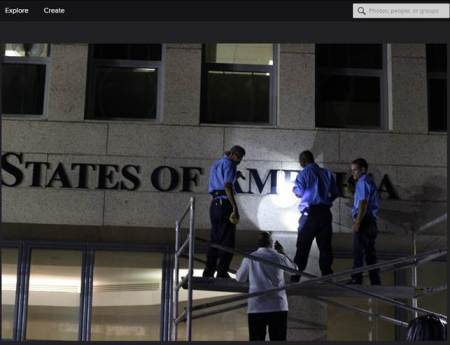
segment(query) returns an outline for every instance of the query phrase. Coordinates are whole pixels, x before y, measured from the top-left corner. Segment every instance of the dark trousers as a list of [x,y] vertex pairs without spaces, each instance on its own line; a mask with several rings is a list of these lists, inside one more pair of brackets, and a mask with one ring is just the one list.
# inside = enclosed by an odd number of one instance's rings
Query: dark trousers
[[[228,199],[219,199],[217,198],[212,200],[210,207],[210,218],[212,226],[210,242],[228,247],[234,248],[235,244],[235,236],[236,226],[229,221],[229,218],[232,212],[232,206]],[[233,254],[221,251],[210,246],[208,249],[206,266],[202,276],[212,277],[217,269],[218,276],[223,276],[227,274],[233,255]]]
[[332,246],[332,215],[330,209],[325,206],[318,205],[314,206],[311,206],[303,211],[299,223],[297,243],[297,249],[294,261],[302,272],[306,267],[312,243],[315,237],[320,252],[319,261],[319,265],[322,275],[327,275],[333,273],[331,266],[333,261]]
[[264,341],[266,336],[266,329],[268,326],[269,336],[270,340],[277,340],[284,341],[286,340],[287,326],[287,319],[288,311],[281,311],[277,312],[257,313],[248,313],[248,321],[249,335],[250,341]]
[[[364,266],[364,257],[367,265],[377,264],[377,259],[375,246],[375,242],[378,232],[376,220],[367,216],[363,218],[363,219],[360,225],[359,231],[353,234],[353,268],[358,268]],[[380,285],[379,269],[369,271],[370,281],[372,285]],[[360,284],[362,283],[363,273],[359,273],[352,275],[352,279]]]

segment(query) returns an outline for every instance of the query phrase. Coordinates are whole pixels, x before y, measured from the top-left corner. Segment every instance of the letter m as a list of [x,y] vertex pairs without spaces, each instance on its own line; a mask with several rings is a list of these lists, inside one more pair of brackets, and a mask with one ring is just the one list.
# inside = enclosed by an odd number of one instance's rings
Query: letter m
[[249,172],[249,193],[253,195],[252,188],[252,181],[254,180],[258,190],[260,194],[262,193],[266,184],[270,177],[270,193],[268,194],[276,194],[277,192],[277,174],[278,170],[270,170],[264,180],[265,181],[262,181],[256,169],[247,169]]

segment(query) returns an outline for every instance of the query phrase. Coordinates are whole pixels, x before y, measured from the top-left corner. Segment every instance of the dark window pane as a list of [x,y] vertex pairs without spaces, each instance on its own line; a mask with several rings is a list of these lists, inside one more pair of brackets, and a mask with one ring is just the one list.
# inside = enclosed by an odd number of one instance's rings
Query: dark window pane
[[43,114],[44,95],[45,85],[45,65],[23,64],[13,64],[5,63],[3,66],[2,89],[2,112],[6,114],[22,114],[39,115]]
[[382,56],[382,44],[342,44],[322,45],[316,45],[316,59],[318,68],[356,68],[379,69],[383,69]]
[[379,77],[328,75],[319,75],[318,82],[317,114],[316,119],[317,127],[361,127],[372,128],[381,126],[380,119],[380,81]]
[[134,60],[144,60],[161,61],[161,44],[101,44],[97,45],[94,45],[94,59],[109,59]]
[[430,121],[429,126],[432,131],[447,131],[447,79],[430,79],[428,84],[429,90],[429,115]]
[[447,50],[445,44],[430,44],[426,46],[427,54],[427,72],[447,72]]
[[207,83],[206,108],[202,114],[202,121],[210,123],[269,123],[269,119],[270,79],[270,75],[263,73],[249,73],[209,71],[207,77]]
[[146,68],[120,68],[98,67],[95,72],[94,89],[94,94],[91,98],[91,103],[89,107],[89,113],[90,117],[102,118],[112,117],[135,118],[156,118],[157,90],[157,70]]

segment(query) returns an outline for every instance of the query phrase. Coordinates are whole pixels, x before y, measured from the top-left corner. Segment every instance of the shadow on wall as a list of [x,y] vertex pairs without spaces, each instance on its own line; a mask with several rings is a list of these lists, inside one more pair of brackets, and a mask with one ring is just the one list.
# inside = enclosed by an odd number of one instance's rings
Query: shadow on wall
[[[395,180],[391,181],[395,190],[399,196],[400,200],[388,199],[384,195],[380,201],[379,222],[380,231],[392,233],[407,233],[437,219],[446,213],[447,207],[447,183],[446,176],[440,175],[434,175],[427,177],[422,184],[410,186],[402,186],[397,183],[397,173],[394,169],[392,173]],[[327,156],[328,150],[323,147],[323,143],[328,141],[324,137],[326,133],[317,131],[313,145],[309,148],[303,148],[311,150],[318,161],[333,162],[350,165],[351,162],[340,162],[340,156],[335,157]],[[353,204],[353,198],[341,198],[341,210],[338,226],[348,229],[351,225],[351,211]],[[444,221],[427,230],[427,234],[440,235],[446,235],[447,229],[447,223]],[[370,166],[370,172],[375,175],[376,183],[380,183],[381,179],[386,172],[385,168],[381,168],[376,166]],[[355,158],[360,155],[356,151]],[[341,150],[337,143],[338,150]],[[402,174],[400,170],[398,174]]]
[[[422,180],[414,185],[409,185],[412,181],[406,176],[400,175],[402,170],[394,167],[371,165],[370,172],[374,174],[377,187],[386,173],[401,200],[387,199],[387,193],[383,193],[380,208],[379,228],[383,232],[388,233],[405,234],[438,217],[445,213],[446,203],[446,177],[437,175],[421,178],[422,171],[418,168],[418,172],[412,171],[412,178]],[[251,230],[288,231],[297,232],[299,214],[297,208],[299,200],[293,197],[292,190],[292,185],[282,187],[280,183],[284,178],[284,173],[278,172],[278,195],[268,194],[270,182],[266,182],[264,194],[240,194],[242,221],[239,228]],[[258,152],[270,152],[269,159],[273,160],[276,166],[286,169],[300,170],[298,159],[299,153],[304,150],[312,151],[318,163],[326,162],[327,164],[342,165],[342,169],[349,174],[350,162],[340,162],[338,142],[334,143],[338,138],[335,132],[329,132],[319,131],[306,133],[302,139],[287,132],[284,142],[272,148],[262,147],[263,142],[260,136],[249,136],[244,140],[247,147],[253,148]],[[340,215],[335,221],[336,227],[349,230],[351,223],[351,210],[353,203],[353,198],[340,198]],[[271,167],[267,166],[267,170],[261,169],[261,178],[263,182]],[[268,144],[275,141],[266,137]],[[296,173],[292,173],[291,180],[295,179]],[[356,151],[355,158],[359,155]],[[299,136],[303,135],[299,130]]]
[[[442,195],[447,190],[436,187],[436,181],[432,184],[425,184],[421,186],[413,186],[410,190],[423,191],[420,193],[410,194],[407,200],[380,199],[380,205],[378,226],[381,232],[398,234],[407,233],[418,229],[423,225],[433,221],[440,217],[446,213],[447,204],[445,200],[433,200],[431,196],[438,195]],[[433,227],[433,235],[446,235],[446,223],[444,222]],[[346,199],[343,205],[351,210],[353,203],[353,199]],[[401,196],[406,195],[399,190]]]
[[422,201],[427,202],[446,201],[447,197],[447,185],[446,176],[439,175],[429,176],[423,185],[408,186],[407,188],[398,187],[400,195],[403,195],[405,199],[411,200]]
[[[389,207],[392,200],[387,200],[383,201],[380,213],[380,218],[392,224],[403,226],[405,230],[416,231],[426,224],[440,219],[447,211],[447,204],[445,197],[447,192],[446,187],[446,178],[442,176],[430,176],[423,185],[412,186],[406,190],[399,190],[401,195],[405,196],[408,200],[398,200],[396,203],[398,208],[393,210]],[[446,221],[442,221],[429,228],[424,232],[430,235],[446,235]],[[437,186],[443,186],[446,188],[440,188]]]

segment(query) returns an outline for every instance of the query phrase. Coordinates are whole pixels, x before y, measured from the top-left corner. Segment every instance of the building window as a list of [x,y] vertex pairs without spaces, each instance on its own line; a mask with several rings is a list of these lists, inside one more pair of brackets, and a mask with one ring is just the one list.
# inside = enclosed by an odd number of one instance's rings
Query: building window
[[316,127],[353,128],[386,128],[385,94],[385,55],[383,44],[342,44],[322,45],[318,44],[316,48]]
[[5,55],[3,64],[2,83],[2,113],[14,115],[43,115],[46,101],[46,82],[47,66],[49,62],[49,44],[16,44],[10,43],[5,45]]
[[31,258],[28,297],[26,335],[27,340],[39,339],[52,340],[78,340],[80,309],[81,275],[82,265],[82,252],[73,250],[57,250],[37,249],[32,251]]
[[18,248],[1,248],[1,339],[14,339],[14,322],[16,294],[17,278],[18,254]]
[[430,44],[426,46],[427,62],[428,95],[428,97],[429,131],[447,131],[447,50],[447,46],[444,44]]
[[90,46],[87,97],[87,104],[86,117],[90,119],[154,119],[158,117],[161,103],[160,98],[161,83],[162,57],[163,52],[161,44],[101,44]]
[[17,243],[11,241],[7,243],[1,242],[1,331],[0,342],[7,339],[12,341],[41,340],[83,341],[90,340],[115,341],[150,341],[161,340],[167,335],[161,326],[169,321],[168,297],[171,277],[167,261],[167,254],[154,247],[148,246],[124,246],[122,251],[118,246],[72,243],[62,245],[55,243]]
[[162,270],[161,265],[163,258],[161,253],[109,251],[96,251],[93,278],[93,289],[91,327],[91,341],[153,341],[160,340],[161,311]]
[[201,123],[226,124],[274,124],[276,101],[276,74],[275,69],[277,57],[276,45],[270,44],[208,44],[203,47],[201,110]]

